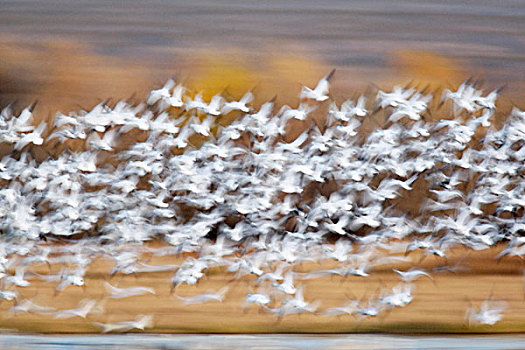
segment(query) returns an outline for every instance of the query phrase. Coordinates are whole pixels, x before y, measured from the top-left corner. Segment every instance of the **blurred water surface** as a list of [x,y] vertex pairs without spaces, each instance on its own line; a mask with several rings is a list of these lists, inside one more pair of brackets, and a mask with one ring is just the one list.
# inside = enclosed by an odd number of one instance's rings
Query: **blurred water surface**
[[347,350],[358,349],[450,349],[522,349],[525,342],[525,337],[521,336],[420,336],[416,337],[380,335],[374,334],[323,336],[313,335],[165,335],[134,335],[72,336],[0,335],[0,345],[2,349],[17,350],[23,350],[36,349],[40,350],[83,349],[218,349],[289,349],[293,350],[308,349],[343,349]]

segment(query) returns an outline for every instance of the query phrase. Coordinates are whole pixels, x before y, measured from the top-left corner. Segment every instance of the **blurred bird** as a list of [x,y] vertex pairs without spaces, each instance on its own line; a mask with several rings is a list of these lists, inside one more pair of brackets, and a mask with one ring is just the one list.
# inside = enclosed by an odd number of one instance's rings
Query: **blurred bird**
[[328,96],[330,84],[329,82],[335,72],[335,68],[331,72],[321,79],[313,90],[303,85],[300,95],[300,99],[313,99],[319,102],[325,101],[329,99],[329,94]]
[[153,323],[153,315],[139,315],[135,320],[129,321],[125,321],[117,323],[111,324],[107,324],[95,322],[94,324],[100,327],[102,333],[117,332],[126,332],[134,329],[143,330],[147,328],[152,328],[154,324]]
[[104,285],[107,291],[110,293],[109,298],[115,299],[119,299],[148,294],[156,294],[154,289],[147,287],[138,286],[134,287],[122,288],[118,288],[113,286],[107,282],[105,282]]

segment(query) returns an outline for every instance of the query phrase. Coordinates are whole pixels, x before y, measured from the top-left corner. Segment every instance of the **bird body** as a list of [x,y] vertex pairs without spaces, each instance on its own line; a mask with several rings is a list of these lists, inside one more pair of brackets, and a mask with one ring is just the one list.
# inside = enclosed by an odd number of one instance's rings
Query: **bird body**
[[499,302],[488,300],[484,300],[480,306],[479,311],[472,307],[467,308],[466,316],[469,323],[475,322],[480,324],[487,325],[493,325],[500,321],[503,317],[503,313],[507,306],[505,302]]
[[116,299],[129,298],[127,297],[139,296],[147,294],[156,294],[154,289],[147,287],[138,286],[134,287],[122,288],[117,288],[106,282],[105,281],[104,285],[107,291],[110,293],[109,298]]
[[142,330],[153,327],[153,315],[139,315],[135,320],[129,321],[125,321],[111,324],[107,323],[107,324],[95,322],[94,324],[100,327],[102,333],[117,332],[126,332],[135,329]]
[[73,309],[64,310],[60,310],[50,313],[54,315],[54,318],[59,319],[65,319],[69,318],[76,317],[86,318],[88,314],[92,312],[95,308],[97,304],[97,300],[91,299],[84,299],[79,302],[79,306],[77,308]]
[[271,299],[268,295],[258,293],[260,294],[247,294],[245,300],[245,305],[252,304],[258,304],[256,305],[264,306],[270,303]]
[[301,99],[312,99],[316,101],[321,102],[328,100],[330,96],[328,96],[330,84],[329,82],[335,72],[335,68],[333,70],[319,81],[314,89],[311,89],[305,86],[302,88],[300,96]]
[[38,145],[42,145],[44,141],[44,139],[42,136],[46,128],[47,124],[46,122],[42,122],[33,132],[26,134],[19,139],[15,144],[15,150],[19,150],[23,149],[26,145],[31,144]]
[[194,296],[185,297],[177,296],[178,299],[182,301],[186,305],[199,304],[211,302],[215,301],[218,302],[222,302],[229,288],[228,287],[224,287],[216,292],[212,292]]
[[155,103],[160,100],[164,101],[167,100],[171,99],[171,95],[170,90],[175,86],[175,82],[171,79],[169,79],[161,89],[151,91],[151,92],[147,101],[148,104],[151,105]]
[[246,94],[242,96],[240,100],[238,101],[225,102],[222,107],[221,110],[221,114],[226,114],[232,111],[236,110],[240,111],[244,113],[250,113],[250,108],[246,105],[249,103],[253,101],[254,97],[252,93],[251,92],[247,92]]
[[403,281],[408,283],[418,279],[419,278],[424,276],[427,277],[432,280],[432,277],[428,273],[423,270],[417,269],[413,269],[406,271],[402,271],[395,269],[392,270],[397,273],[401,278]]

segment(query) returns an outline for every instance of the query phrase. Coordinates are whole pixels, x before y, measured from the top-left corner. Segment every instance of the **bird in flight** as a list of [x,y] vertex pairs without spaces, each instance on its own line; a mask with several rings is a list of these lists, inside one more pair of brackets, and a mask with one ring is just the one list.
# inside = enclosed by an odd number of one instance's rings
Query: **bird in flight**
[[300,96],[301,99],[312,99],[318,102],[322,102],[329,99],[329,94],[328,96],[330,85],[330,80],[335,72],[335,68],[332,71],[320,80],[314,89],[309,88],[304,85],[301,91]]

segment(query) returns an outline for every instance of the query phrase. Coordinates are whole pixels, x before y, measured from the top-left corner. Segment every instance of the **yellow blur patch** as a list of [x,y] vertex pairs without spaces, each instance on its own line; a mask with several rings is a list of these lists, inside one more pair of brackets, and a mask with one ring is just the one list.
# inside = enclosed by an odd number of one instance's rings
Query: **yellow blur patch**
[[413,81],[417,85],[421,84],[426,85],[430,84],[434,88],[445,87],[451,85],[456,85],[465,79],[465,74],[459,62],[455,60],[446,57],[438,53],[428,51],[406,50],[399,50],[394,55],[393,62],[394,66],[399,72],[399,74],[410,79],[417,79]]
[[188,84],[190,89],[194,90],[201,93],[205,101],[209,101],[212,96],[222,92],[226,89],[228,93],[234,97],[239,97],[247,91],[253,88],[257,81],[255,71],[246,67],[242,64],[232,63],[225,58],[203,58],[195,72],[192,73],[191,79]]

